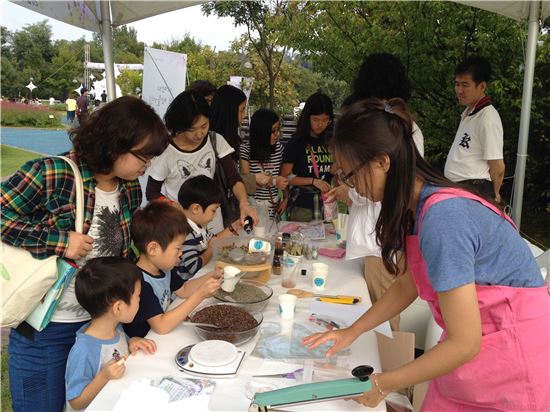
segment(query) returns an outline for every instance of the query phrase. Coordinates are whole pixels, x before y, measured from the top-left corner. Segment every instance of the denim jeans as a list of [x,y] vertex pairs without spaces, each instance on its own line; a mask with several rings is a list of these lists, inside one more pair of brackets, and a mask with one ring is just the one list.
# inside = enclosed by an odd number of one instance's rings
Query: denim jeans
[[58,323],[52,322],[41,332],[34,332],[34,339],[28,339],[15,330],[11,330],[8,349],[9,355],[9,368],[10,390],[12,395],[13,407],[14,412],[38,412],[42,411],[53,412],[62,412],[65,405],[65,371],[68,354],[75,341],[76,331],[86,322],[66,323]]

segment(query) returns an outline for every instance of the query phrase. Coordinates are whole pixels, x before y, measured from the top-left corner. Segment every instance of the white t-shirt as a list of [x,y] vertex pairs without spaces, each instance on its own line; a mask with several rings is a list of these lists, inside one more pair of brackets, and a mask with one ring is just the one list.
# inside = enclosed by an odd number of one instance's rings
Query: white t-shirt
[[467,109],[463,112],[461,121],[446,161],[444,172],[445,177],[455,182],[473,179],[480,179],[491,180],[488,160],[503,159],[503,129],[501,120],[497,111],[491,104],[473,114],[467,115]]
[[413,121],[412,128],[412,136],[415,144],[422,158],[424,158],[424,138],[422,133],[418,125],[414,122]]
[[[120,193],[117,187],[114,191],[106,192],[96,187],[95,190],[95,200],[93,216],[90,228],[87,234],[93,238],[93,248],[84,258],[80,259],[76,262],[80,268],[89,260],[96,257],[105,256],[121,256],[123,245],[123,233],[120,224],[120,213],[119,199]],[[89,320],[90,316],[80,305],[76,299],[75,290],[75,278],[73,278],[67,287],[52,318],[52,322],[58,322],[69,323]]]
[[[179,190],[181,186],[188,178],[200,175],[204,175],[213,178],[215,173],[215,154],[210,139],[206,138],[198,148],[191,152],[183,151],[171,143],[161,155],[153,159],[148,171],[149,176],[158,181],[163,181],[166,192],[166,196],[172,200],[177,201]],[[218,157],[222,158],[234,152],[234,150],[221,135],[217,134],[216,141]]]

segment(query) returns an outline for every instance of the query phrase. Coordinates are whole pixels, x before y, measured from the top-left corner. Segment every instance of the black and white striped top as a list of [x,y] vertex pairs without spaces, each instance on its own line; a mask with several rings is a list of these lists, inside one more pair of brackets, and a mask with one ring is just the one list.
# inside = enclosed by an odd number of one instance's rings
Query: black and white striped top
[[182,253],[179,264],[174,268],[176,273],[183,279],[186,280],[191,278],[203,267],[202,255],[208,247],[209,240],[213,237],[214,234],[205,229],[200,227],[194,222],[188,218],[187,220],[192,230],[187,236],[182,247]]
[[[250,173],[266,173],[275,176],[279,175],[282,162],[283,152],[283,146],[279,141],[275,145],[275,150],[267,161],[261,162],[257,160],[250,159],[250,154],[251,150],[249,141],[247,141],[242,143],[240,147],[241,159],[249,162]],[[276,202],[278,198],[278,192],[277,187],[273,186],[269,188],[262,188],[258,187],[254,196],[254,198],[258,201],[266,202],[272,199]],[[271,197],[269,193],[271,191]]]

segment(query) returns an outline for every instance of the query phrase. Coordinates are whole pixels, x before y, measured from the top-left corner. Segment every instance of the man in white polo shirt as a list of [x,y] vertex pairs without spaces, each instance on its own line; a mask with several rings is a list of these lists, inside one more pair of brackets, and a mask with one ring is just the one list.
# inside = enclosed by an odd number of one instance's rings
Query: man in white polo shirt
[[455,68],[455,91],[460,105],[467,106],[461,116],[461,121],[446,161],[444,173],[447,178],[455,182],[461,182],[473,186],[480,192],[487,195],[493,196],[496,201],[500,203],[500,190],[504,176],[505,166],[503,158],[503,128],[499,114],[492,104],[490,97],[486,95],[486,91],[491,72],[490,64],[483,56],[470,56]]

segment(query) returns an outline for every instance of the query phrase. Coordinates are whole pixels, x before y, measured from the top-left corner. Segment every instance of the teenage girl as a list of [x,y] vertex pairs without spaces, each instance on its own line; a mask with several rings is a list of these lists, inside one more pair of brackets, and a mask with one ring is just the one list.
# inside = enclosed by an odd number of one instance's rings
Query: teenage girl
[[321,194],[330,191],[332,177],[331,170],[332,158],[328,150],[327,141],[332,129],[333,116],[333,104],[329,97],[318,92],[308,98],[298,121],[296,133],[286,145],[283,156],[283,164],[281,170],[281,176],[288,177],[291,188],[290,192],[289,205],[290,220],[305,222],[323,219],[323,211]]
[[259,173],[267,174],[271,177],[268,181],[266,185],[258,185],[256,192],[253,197],[256,204],[267,205],[270,217],[274,216],[276,212],[280,212],[285,210],[288,199],[288,194],[286,190],[282,199],[279,198],[278,189],[285,189],[288,185],[288,178],[279,175],[282,162],[283,151],[283,147],[279,140],[281,126],[279,116],[271,110],[267,109],[260,109],[252,115],[250,126],[250,136],[249,140],[241,144],[241,157],[240,161],[241,173],[245,174],[250,173],[254,174]]

